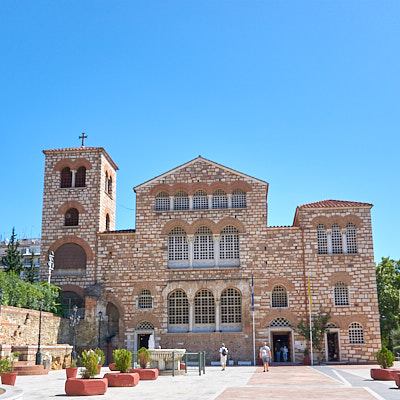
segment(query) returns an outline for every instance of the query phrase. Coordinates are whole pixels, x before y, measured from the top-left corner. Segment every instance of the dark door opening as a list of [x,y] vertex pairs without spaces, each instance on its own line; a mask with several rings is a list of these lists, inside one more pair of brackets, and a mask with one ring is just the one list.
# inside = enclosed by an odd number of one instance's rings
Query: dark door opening
[[340,361],[339,356],[339,347],[338,332],[331,332],[327,333],[328,353],[328,361]]
[[[278,362],[291,362],[291,332],[277,332],[273,334],[271,352],[273,357],[273,361]],[[287,352],[285,349],[286,346]]]
[[148,345],[150,336],[150,334],[138,334],[138,349],[145,347],[147,349],[148,349]]

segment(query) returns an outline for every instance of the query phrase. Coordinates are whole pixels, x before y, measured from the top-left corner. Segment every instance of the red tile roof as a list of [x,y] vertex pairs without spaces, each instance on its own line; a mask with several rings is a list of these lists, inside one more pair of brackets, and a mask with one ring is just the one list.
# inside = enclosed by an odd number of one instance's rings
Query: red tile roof
[[339,208],[360,207],[372,207],[373,205],[369,203],[356,202],[350,201],[346,201],[336,200],[328,199],[330,200],[325,200],[311,203],[305,204],[298,206],[298,208]]

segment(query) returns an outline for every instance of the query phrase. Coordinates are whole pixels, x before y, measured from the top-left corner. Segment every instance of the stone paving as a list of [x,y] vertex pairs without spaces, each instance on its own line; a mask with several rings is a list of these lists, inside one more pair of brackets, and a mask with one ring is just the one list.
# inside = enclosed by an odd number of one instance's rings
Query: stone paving
[[[167,399],[182,400],[223,400],[238,399],[242,400],[275,399],[294,399],[298,400],[309,399],[326,399],[337,400],[351,397],[352,400],[389,400],[400,399],[400,391],[393,382],[382,382],[372,381],[369,376],[369,371],[372,366],[341,366],[271,366],[269,372],[264,373],[262,367],[228,367],[225,371],[221,371],[220,367],[206,367],[206,373],[199,377],[197,369],[191,369],[188,374],[173,377],[169,376],[161,376],[155,381],[140,381],[136,387],[130,388],[109,388],[104,396],[91,396],[90,399],[116,400],[122,399],[163,400]],[[24,400],[40,400],[64,397],[65,371],[52,371],[46,376],[18,376],[16,386],[24,390]],[[108,368],[102,368],[102,374],[109,372]],[[69,399],[81,399],[83,398],[70,396]]]

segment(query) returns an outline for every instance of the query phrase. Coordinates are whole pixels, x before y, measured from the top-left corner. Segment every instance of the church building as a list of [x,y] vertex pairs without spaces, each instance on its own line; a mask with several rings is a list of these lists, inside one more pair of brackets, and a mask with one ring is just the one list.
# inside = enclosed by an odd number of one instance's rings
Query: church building
[[45,164],[41,250],[41,277],[47,279],[47,251],[55,251],[54,270],[50,281],[61,287],[69,306],[77,304],[86,318],[99,324],[98,312],[102,313],[100,346],[111,343],[113,348],[122,347],[135,352],[139,347],[185,348],[189,351],[205,351],[207,363],[219,360],[218,350],[223,341],[230,350],[230,359],[234,361],[253,361],[253,345],[258,350],[264,341],[269,342],[275,362],[279,357],[275,350],[287,345],[289,362],[302,362],[307,341],[297,331],[298,322],[308,322],[311,296],[313,317],[329,312],[331,316],[320,355],[325,361],[350,362],[373,362],[380,345],[379,321],[371,223],[371,203],[337,200],[325,200],[297,206],[292,226],[268,227],[268,183],[200,156],[135,187],[136,203],[136,219],[134,229],[115,230],[117,166],[104,148],[83,146],[76,148],[44,150]]

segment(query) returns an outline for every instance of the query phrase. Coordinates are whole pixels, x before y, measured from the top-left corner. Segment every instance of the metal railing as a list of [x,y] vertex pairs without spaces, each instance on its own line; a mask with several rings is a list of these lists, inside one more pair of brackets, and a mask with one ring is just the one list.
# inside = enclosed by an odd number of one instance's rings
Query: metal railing
[[200,377],[202,373],[205,374],[205,353],[204,351],[202,352],[192,353],[186,352],[183,357],[182,360],[185,364],[185,373],[189,372],[188,371],[188,367],[191,366],[198,368],[199,375]]

